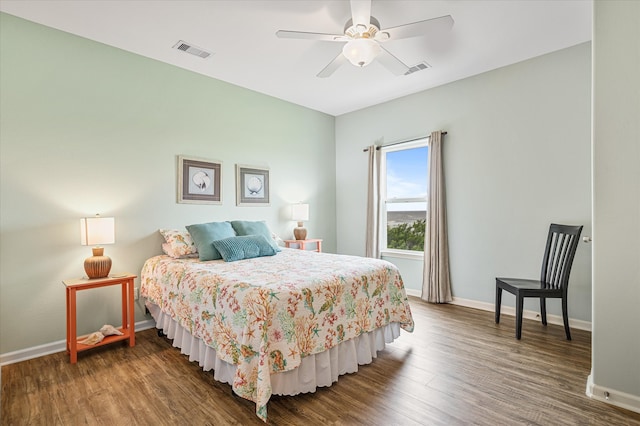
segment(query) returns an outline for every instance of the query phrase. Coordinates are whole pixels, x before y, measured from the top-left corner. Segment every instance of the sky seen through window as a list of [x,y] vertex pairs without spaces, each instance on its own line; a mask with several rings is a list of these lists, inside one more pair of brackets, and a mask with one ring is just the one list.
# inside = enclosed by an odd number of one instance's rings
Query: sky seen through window
[[[386,156],[387,200],[398,198],[411,198],[426,197],[428,188],[428,176],[427,172],[428,164],[428,147],[425,146],[416,148],[387,152]],[[426,211],[426,203],[387,203],[387,211]]]

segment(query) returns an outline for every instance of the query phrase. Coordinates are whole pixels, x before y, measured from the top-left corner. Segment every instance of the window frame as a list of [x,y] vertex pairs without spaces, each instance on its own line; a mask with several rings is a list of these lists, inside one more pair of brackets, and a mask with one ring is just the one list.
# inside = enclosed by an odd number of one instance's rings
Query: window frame
[[399,198],[387,199],[387,153],[425,147],[429,148],[429,137],[425,137],[403,142],[401,142],[380,147],[380,178],[380,238],[379,240],[381,256],[414,259],[424,259],[424,251],[396,249],[387,247],[387,221],[388,217],[387,204],[410,203],[415,202],[428,203],[428,164],[427,167],[427,193],[425,197]]

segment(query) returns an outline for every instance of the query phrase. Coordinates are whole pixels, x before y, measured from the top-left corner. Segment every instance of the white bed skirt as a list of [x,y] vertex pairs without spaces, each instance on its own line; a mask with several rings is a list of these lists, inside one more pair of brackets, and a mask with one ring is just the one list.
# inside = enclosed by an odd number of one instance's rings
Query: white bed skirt
[[[324,352],[302,358],[301,364],[298,368],[288,371],[271,375],[272,394],[277,395],[295,395],[301,393],[315,392],[317,387],[328,387],[338,380],[339,375],[358,372],[358,366],[371,363],[377,356],[377,352],[385,348],[385,344],[393,342],[400,334],[400,324],[392,323],[386,326],[344,342]],[[233,383],[236,366],[217,358],[215,349],[208,346],[201,340],[192,336],[189,331],[182,327],[168,315],[164,314],[158,306],[148,301],[145,304],[156,322],[156,328],[161,329],[168,338],[173,340],[173,346],[181,349],[181,353],[189,356],[189,361],[196,361],[204,371],[214,370],[214,378],[218,381],[229,384]]]

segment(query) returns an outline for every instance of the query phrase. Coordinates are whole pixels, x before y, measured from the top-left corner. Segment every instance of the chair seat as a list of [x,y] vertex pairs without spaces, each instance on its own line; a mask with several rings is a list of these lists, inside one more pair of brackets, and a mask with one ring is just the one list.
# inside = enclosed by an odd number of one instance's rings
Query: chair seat
[[562,288],[554,288],[550,287],[539,280],[514,278],[501,278],[499,277],[495,279],[498,286],[512,293],[519,292],[526,295],[530,295],[534,297],[541,296],[554,298],[557,297],[562,297]]

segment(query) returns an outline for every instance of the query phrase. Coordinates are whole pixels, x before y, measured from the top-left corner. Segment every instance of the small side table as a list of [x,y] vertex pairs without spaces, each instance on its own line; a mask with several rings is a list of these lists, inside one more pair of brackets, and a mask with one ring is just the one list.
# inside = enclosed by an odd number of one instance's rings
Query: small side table
[[286,248],[291,248],[291,245],[297,245],[297,248],[302,250],[306,250],[306,245],[310,243],[315,243],[316,247],[314,251],[318,252],[322,252],[322,239],[307,239],[303,240],[284,240]]
[[[119,341],[129,340],[129,347],[135,346],[135,335],[134,324],[135,320],[134,289],[134,280],[137,275],[126,274],[121,276],[95,279],[89,279],[85,278],[64,280],[63,283],[66,288],[66,316],[67,326],[66,350],[70,357],[70,363],[73,364],[77,363],[77,353],[79,352]],[[76,295],[77,291],[114,285],[122,285],[122,325],[118,330],[124,334],[107,336],[99,343],[92,345],[85,345],[78,342],[77,330]]]

